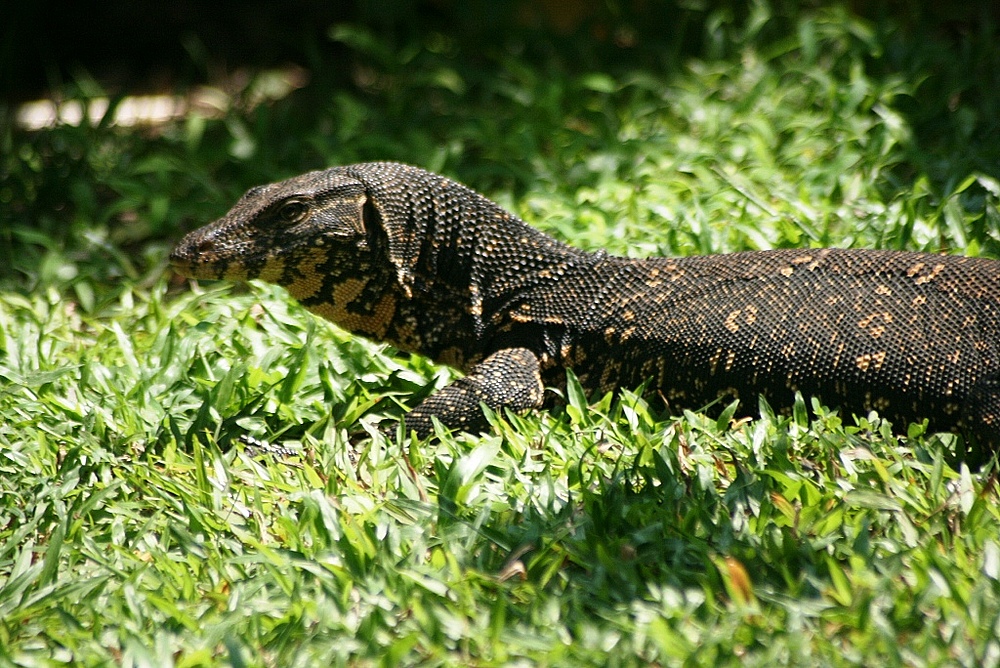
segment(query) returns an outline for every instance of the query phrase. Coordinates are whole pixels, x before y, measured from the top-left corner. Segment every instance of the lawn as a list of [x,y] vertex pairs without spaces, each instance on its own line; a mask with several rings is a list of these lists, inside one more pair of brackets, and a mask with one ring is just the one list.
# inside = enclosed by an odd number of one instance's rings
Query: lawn
[[[585,396],[570,377],[564,405],[548,412],[497,416],[488,435],[446,434],[420,442],[386,427],[455,372],[352,336],[308,314],[277,287],[185,282],[167,269],[166,254],[182,233],[222,215],[246,188],[315,168],[372,159],[397,159],[450,175],[493,198],[538,228],[577,246],[633,256],[702,254],[764,248],[829,246],[923,250],[1000,257],[1000,31],[987,15],[956,25],[897,16],[862,19],[839,7],[800,10],[756,2],[742,12],[689,5],[668,36],[625,17],[594,46],[509,19],[510,36],[450,33],[428,19],[413,29],[379,30],[361,22],[332,25],[323,38],[340,53],[337,76],[324,76],[320,54],[303,82],[286,71],[264,71],[223,92],[220,110],[140,128],[111,123],[124,98],[115,94],[97,120],[30,131],[16,125],[13,107],[0,113],[0,665],[258,666],[337,665],[1000,665],[1000,500],[995,459],[970,467],[960,437],[831,410],[804,396],[787,417],[762,404],[760,419],[733,422],[733,406],[671,414],[655,395]],[[59,92],[85,106],[106,95],[100,84],[82,73]],[[244,435],[281,447],[250,448]]]

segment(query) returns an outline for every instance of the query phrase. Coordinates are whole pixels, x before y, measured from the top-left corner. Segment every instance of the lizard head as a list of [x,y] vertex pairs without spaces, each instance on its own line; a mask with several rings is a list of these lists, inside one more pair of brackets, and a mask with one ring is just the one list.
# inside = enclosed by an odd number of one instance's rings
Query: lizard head
[[170,259],[174,269],[183,275],[194,278],[246,281],[257,278],[284,285],[312,271],[310,267],[299,265],[346,251],[363,250],[368,240],[365,217],[374,215],[362,183],[349,175],[330,170],[324,172],[312,172],[280,182],[249,189],[224,217],[185,236],[171,253]]
[[307,173],[284,181],[252,188],[220,219],[185,236],[169,256],[176,272],[192,278],[243,281],[258,279],[281,285],[306,307],[349,330],[382,340],[399,300],[411,297],[409,265],[402,262],[402,251],[392,239],[406,235],[386,226],[386,213],[395,212],[392,195],[384,193],[387,183],[367,183],[365,177],[372,174],[371,165],[357,165]]
[[351,265],[379,263],[372,256],[373,246],[381,244],[381,263],[395,271],[395,280],[405,297],[411,297],[416,265],[427,240],[428,226],[439,220],[465,215],[468,210],[487,209],[491,217],[501,211],[496,205],[453,181],[418,168],[398,163],[363,163],[308,173],[275,183],[249,189],[224,217],[185,236],[169,256],[176,272],[192,278],[245,281],[257,278],[284,286],[298,298],[301,291],[293,289],[306,276],[320,272],[310,265],[323,261],[322,273],[342,275],[353,270]]
[[424,289],[435,281],[453,282],[457,290],[467,289],[472,311],[478,316],[480,305],[476,284],[469,279],[467,265],[475,248],[470,234],[487,224],[510,219],[498,206],[456,182],[415,167],[394,163],[362,163],[312,172],[279,182],[250,189],[224,217],[185,236],[171,254],[170,260],[177,273],[194,278],[244,281],[258,279],[281,285],[307,308],[354,332],[382,340],[401,301],[417,301],[418,284]]

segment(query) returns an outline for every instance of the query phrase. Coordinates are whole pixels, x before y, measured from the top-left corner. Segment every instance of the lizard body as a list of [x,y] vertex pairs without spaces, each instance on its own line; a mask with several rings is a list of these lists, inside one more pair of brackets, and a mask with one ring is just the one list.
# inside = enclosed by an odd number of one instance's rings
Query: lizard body
[[932,430],[965,429],[994,450],[1000,443],[1000,265],[994,260],[906,252],[833,249],[781,250],[681,258],[630,259],[580,251],[540,233],[483,196],[445,177],[397,163],[366,163],[310,173],[248,191],[225,217],[184,237],[170,257],[178,272],[194,278],[269,281],[283,286],[308,309],[350,331],[455,367],[468,375],[431,396],[405,416],[406,425],[422,436],[432,432],[431,415],[450,427],[474,432],[487,426],[479,404],[520,411],[545,405],[543,387],[565,385],[564,368],[573,368],[585,390],[602,392],[648,384],[678,406],[697,408],[727,394],[753,406],[759,393],[776,406],[789,406],[796,390],[856,414],[874,409],[897,424],[927,418]]

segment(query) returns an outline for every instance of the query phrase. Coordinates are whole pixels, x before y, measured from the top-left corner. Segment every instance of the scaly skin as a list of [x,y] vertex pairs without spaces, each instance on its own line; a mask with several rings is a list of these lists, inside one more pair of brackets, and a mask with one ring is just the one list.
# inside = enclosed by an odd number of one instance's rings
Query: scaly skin
[[406,426],[424,437],[432,431],[431,415],[450,427],[474,432],[488,427],[479,404],[520,411],[545,405],[543,386],[564,386],[564,368],[573,368],[585,390],[597,392],[636,387],[647,381],[676,407],[698,408],[722,396],[738,397],[751,411],[761,393],[775,406],[790,406],[796,390],[855,415],[875,409],[898,425],[927,418],[933,430],[964,430],[994,450],[1000,442],[1000,263],[992,260],[903,252],[831,249],[783,250],[684,258],[629,259],[580,251],[544,235],[463,185],[417,168],[393,163],[367,163],[313,172],[249,191],[223,219],[186,235],[170,257],[177,272],[202,279],[263,280],[282,285],[308,309],[347,330],[460,369],[468,375],[430,397],[405,416]]

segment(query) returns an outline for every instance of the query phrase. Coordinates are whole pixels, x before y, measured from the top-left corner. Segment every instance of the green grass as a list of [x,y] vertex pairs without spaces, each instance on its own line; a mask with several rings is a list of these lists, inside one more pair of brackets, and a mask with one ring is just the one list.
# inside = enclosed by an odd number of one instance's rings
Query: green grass
[[[728,409],[670,416],[656,397],[584,397],[571,378],[566,405],[548,413],[498,417],[488,436],[448,435],[423,443],[378,431],[453,376],[448,370],[358,339],[315,319],[272,286],[186,285],[165,273],[164,254],[180,232],[221,214],[244,187],[323,165],[378,158],[404,159],[455,176],[504,203],[531,223],[579,246],[639,255],[818,245],[928,249],[1000,257],[1000,134],[995,133],[995,31],[984,27],[961,48],[887,23],[868,24],[838,10],[785,15],[758,4],[745,23],[706,13],[701,51],[605,68],[501,50],[476,59],[434,32],[392,45],[358,25],[332,31],[384,87],[314,85],[271,105],[163,128],[154,137],[103,125],[28,133],[5,127],[0,155],[3,212],[0,308],[0,665],[695,665],[999,665],[1000,652],[1000,505],[995,462],[973,471],[955,459],[959,439],[864,416],[838,416],[804,397],[792,413],[732,425]],[[237,440],[244,433],[296,449],[296,455],[251,455]]]

